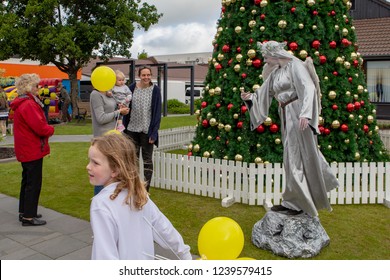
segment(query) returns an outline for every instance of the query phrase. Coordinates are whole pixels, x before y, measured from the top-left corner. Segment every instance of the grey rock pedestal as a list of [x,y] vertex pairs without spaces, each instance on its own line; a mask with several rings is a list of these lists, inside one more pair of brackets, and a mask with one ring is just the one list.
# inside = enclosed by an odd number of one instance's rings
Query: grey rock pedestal
[[265,216],[254,225],[252,232],[252,242],[259,248],[271,251],[277,255],[289,258],[309,258],[319,254],[322,248],[328,245],[330,241],[330,239],[321,224],[318,217],[311,217],[305,214],[302,214],[294,216],[282,214],[277,212],[270,211],[265,214]]

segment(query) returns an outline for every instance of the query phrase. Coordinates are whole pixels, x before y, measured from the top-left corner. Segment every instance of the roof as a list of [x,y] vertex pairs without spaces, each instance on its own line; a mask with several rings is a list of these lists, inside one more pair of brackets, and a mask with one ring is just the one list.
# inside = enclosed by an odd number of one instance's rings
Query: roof
[[390,56],[390,17],[386,17],[382,18],[377,18],[356,20],[352,21],[355,28],[357,39],[358,49],[361,54],[365,57],[374,56]]
[[[124,58],[114,57],[109,60],[110,64],[109,67],[115,70],[119,70],[123,72],[127,78],[129,77],[130,65],[130,61],[134,61],[136,66],[143,65],[164,63],[157,61],[153,56],[147,59],[139,60]],[[190,66],[188,65],[169,62],[165,64],[168,66],[168,80],[185,81],[190,82],[190,68],[178,69],[169,69],[170,66],[174,67],[177,66],[183,67],[184,66]],[[194,81],[197,83],[203,83],[203,82],[208,70],[208,64],[198,64],[194,66]],[[83,76],[90,76],[97,63],[103,61],[96,59],[92,59],[85,68],[83,66],[82,72]],[[157,67],[151,67],[154,78],[157,78]],[[118,61],[128,62],[126,63],[111,64]],[[138,76],[136,72],[136,78]]]

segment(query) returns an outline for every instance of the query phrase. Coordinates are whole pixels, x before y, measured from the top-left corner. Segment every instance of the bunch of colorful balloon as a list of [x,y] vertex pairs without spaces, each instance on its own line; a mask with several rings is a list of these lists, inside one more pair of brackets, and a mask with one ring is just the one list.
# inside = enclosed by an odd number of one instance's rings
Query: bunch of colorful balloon
[[244,246],[244,234],[239,224],[231,218],[225,217],[215,217],[204,224],[198,236],[198,248],[201,260],[231,260],[242,259],[249,260],[254,259],[246,257],[238,258],[241,253]]

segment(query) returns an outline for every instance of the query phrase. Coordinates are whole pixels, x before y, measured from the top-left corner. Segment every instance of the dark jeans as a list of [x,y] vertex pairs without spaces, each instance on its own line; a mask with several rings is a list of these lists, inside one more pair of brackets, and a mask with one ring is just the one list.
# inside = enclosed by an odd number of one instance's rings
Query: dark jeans
[[49,109],[50,105],[44,105],[43,109],[44,111],[44,112],[47,122],[49,122]]
[[39,198],[41,190],[42,182],[42,176],[43,158],[37,160],[28,162],[22,162],[22,177],[19,202],[19,213],[23,213],[24,218],[32,218],[36,216],[38,207]]
[[128,135],[135,145],[136,147],[137,157],[139,158],[141,148],[142,157],[144,165],[144,179],[146,182],[146,188],[149,192],[151,177],[152,179],[153,169],[153,162],[152,160],[154,144],[150,144],[148,135],[144,133],[133,132],[126,130],[126,134]]

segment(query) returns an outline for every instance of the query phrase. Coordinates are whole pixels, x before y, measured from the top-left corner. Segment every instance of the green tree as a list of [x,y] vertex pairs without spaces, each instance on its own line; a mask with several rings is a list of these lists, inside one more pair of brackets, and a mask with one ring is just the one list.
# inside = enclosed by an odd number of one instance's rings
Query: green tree
[[217,23],[217,31],[213,43],[214,49],[205,81],[205,92],[202,103],[196,112],[200,116],[195,139],[190,147],[189,153],[193,155],[249,162],[282,162],[283,148],[280,131],[281,124],[278,115],[278,103],[274,100],[269,116],[265,123],[252,132],[249,126],[249,115],[246,107],[240,97],[240,88],[253,93],[262,83],[263,58],[255,44],[269,40],[285,41],[290,52],[302,60],[308,56],[312,57],[320,80],[322,95],[322,108],[320,128],[322,133],[318,138],[321,151],[328,161],[346,162],[357,161],[384,161],[390,159],[378,134],[375,115],[375,108],[369,101],[362,66],[363,61],[359,53],[354,27],[348,11],[352,3],[346,0],[223,0],[220,18]]
[[146,51],[144,49],[140,54],[139,52],[137,58],[140,59],[147,59],[148,57],[148,55]]
[[30,59],[38,61],[43,65],[53,63],[58,69],[67,74],[71,83],[71,93],[72,103],[75,104],[78,92],[77,73],[93,58],[98,57],[103,60],[107,60],[115,55],[127,57],[132,56],[129,50],[132,44],[135,28],[147,30],[152,25],[157,23],[162,14],[157,13],[156,7],[147,3],[140,4],[141,0],[20,0],[2,1],[0,9],[0,61],[17,55],[22,59]]

